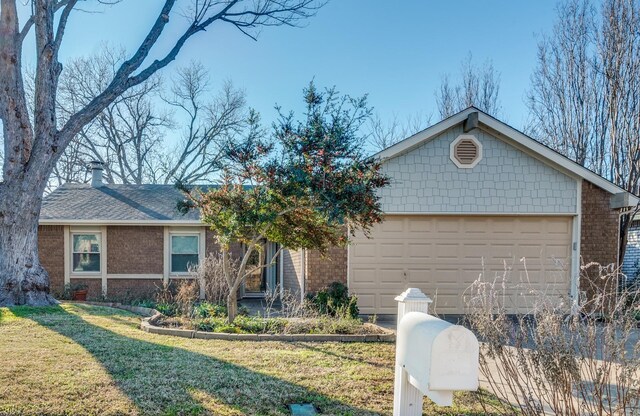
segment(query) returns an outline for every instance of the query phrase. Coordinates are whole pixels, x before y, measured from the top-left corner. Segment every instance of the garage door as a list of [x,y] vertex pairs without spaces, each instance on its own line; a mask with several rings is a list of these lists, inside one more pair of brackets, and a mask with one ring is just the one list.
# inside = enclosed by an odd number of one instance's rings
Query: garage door
[[520,293],[533,299],[533,294],[525,289],[543,290],[547,293],[562,296],[569,294],[572,217],[552,217],[504,216],[496,217],[474,216],[459,217],[445,216],[387,216],[384,222],[373,228],[370,239],[358,233],[349,249],[349,285],[352,292],[358,295],[361,313],[394,314],[397,307],[394,297],[409,287],[417,287],[434,299],[435,312],[439,314],[459,314],[465,312],[463,294],[469,295],[468,287],[482,274],[484,280],[492,280],[497,277],[506,276],[508,291],[505,303],[510,312],[522,312],[527,309],[527,299],[521,300]]

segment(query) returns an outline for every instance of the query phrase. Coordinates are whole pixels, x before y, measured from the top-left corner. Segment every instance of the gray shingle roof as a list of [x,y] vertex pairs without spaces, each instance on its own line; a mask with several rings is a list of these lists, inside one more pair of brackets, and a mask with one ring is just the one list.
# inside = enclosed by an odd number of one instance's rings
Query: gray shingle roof
[[183,194],[172,185],[131,185],[111,184],[100,187],[92,187],[87,184],[66,184],[61,186],[44,198],[41,213],[40,219],[52,221],[70,221],[74,220],[91,221],[142,221],[199,221],[199,213],[194,210],[185,215],[177,212],[177,201],[184,199]]

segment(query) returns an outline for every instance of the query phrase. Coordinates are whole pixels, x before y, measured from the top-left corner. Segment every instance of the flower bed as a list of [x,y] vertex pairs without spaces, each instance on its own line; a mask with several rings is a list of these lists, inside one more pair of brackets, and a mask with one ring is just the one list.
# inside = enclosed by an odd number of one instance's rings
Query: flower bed
[[161,327],[193,330],[203,332],[213,332],[237,334],[311,334],[372,335],[385,334],[389,332],[376,325],[364,322],[356,318],[343,318],[324,316],[309,318],[265,318],[253,316],[238,316],[231,325],[227,322],[226,317],[190,318],[163,316],[155,320],[154,324]]

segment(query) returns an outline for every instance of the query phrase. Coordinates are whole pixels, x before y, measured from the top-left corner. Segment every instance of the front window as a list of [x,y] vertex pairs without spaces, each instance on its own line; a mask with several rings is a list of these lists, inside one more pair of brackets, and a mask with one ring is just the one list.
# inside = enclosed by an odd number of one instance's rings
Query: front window
[[171,273],[187,273],[191,267],[197,266],[199,261],[199,235],[171,235]]
[[72,259],[73,263],[72,268],[73,272],[100,272],[100,234],[93,233],[91,234],[73,234],[72,237],[73,242],[72,249]]

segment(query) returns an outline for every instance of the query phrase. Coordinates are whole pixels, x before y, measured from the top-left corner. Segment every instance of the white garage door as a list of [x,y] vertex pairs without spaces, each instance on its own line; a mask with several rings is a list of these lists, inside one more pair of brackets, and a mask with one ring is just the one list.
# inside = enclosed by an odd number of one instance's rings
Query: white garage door
[[394,297],[409,287],[417,287],[434,299],[435,312],[439,314],[459,314],[465,312],[463,294],[480,275],[487,281],[505,275],[505,268],[511,269],[506,275],[510,297],[504,302],[511,312],[524,311],[527,307],[516,293],[523,293],[523,287],[529,287],[556,295],[568,295],[570,288],[570,269],[572,217],[484,216],[387,216],[384,222],[373,229],[370,240],[358,233],[349,249],[349,284],[351,291],[358,296],[361,313],[395,314],[397,307]]

